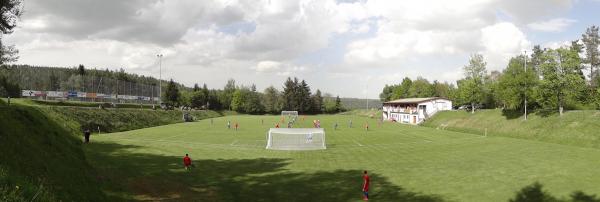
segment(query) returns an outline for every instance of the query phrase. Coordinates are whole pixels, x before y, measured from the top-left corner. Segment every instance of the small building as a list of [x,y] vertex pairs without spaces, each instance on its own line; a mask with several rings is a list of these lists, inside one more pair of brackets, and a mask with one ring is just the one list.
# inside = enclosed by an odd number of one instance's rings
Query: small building
[[383,103],[383,120],[395,121],[396,122],[410,124],[418,124],[422,122],[432,116],[439,111],[452,110],[452,101],[446,98],[432,97],[428,98],[408,98],[395,100]]

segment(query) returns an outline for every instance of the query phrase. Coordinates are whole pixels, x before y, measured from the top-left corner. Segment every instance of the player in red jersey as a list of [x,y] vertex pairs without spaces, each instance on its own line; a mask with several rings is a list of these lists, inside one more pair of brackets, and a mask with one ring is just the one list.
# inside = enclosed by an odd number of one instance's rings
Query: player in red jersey
[[190,158],[187,153],[183,159],[184,165],[184,166],[186,170],[190,170],[192,162],[191,158]]
[[368,201],[369,199],[368,194],[370,182],[370,180],[366,170],[362,173],[364,173],[363,178],[363,189],[362,187],[363,195],[363,200]]

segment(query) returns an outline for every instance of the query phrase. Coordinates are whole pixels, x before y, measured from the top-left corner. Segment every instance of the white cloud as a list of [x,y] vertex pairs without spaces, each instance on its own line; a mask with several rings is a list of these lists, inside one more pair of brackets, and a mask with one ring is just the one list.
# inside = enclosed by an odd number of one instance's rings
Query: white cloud
[[271,72],[276,71],[280,69],[282,64],[280,62],[272,61],[261,61],[253,68],[258,72]]
[[531,48],[531,42],[528,41],[524,33],[517,27],[513,23],[503,22],[486,27],[481,30],[482,33],[481,42],[484,48],[482,52],[487,60],[488,64],[488,70],[499,70],[505,68],[506,65],[510,57],[517,55],[523,52],[523,51]]
[[563,31],[567,28],[572,24],[578,21],[576,21],[576,20],[564,18],[557,18],[545,21],[540,21],[528,24],[527,26],[531,29],[538,31],[551,32],[559,32]]
[[[213,87],[221,87],[229,77],[242,82],[255,82],[260,89],[269,85],[279,86],[286,76],[297,76],[311,81],[312,86],[347,97],[360,94],[353,89],[362,89],[361,78],[371,76],[369,88],[374,89],[387,83],[393,83],[405,76],[452,81],[463,74],[456,73],[467,60],[470,53],[483,53],[492,69],[502,68],[508,58],[529,47],[531,43],[521,28],[560,30],[572,23],[569,19],[558,18],[548,21],[541,21],[569,9],[574,0],[533,0],[529,1],[509,0],[460,0],[456,1],[438,0],[406,1],[367,0],[338,3],[334,0],[301,0],[291,1],[256,0],[159,1],[133,0],[127,1],[29,0],[20,26],[15,33],[4,38],[8,44],[15,44],[20,49],[21,63],[38,65],[69,66],[80,64],[102,68],[123,68],[133,72],[158,76],[157,53],[163,53],[163,78],[172,77],[188,85],[205,82]],[[303,56],[316,53],[324,49],[338,52],[308,59]],[[247,31],[224,31],[229,25],[235,28],[241,24],[248,26]],[[318,57],[332,57],[336,57],[331,64],[323,65]],[[499,19],[498,13],[505,15],[510,19]],[[379,90],[372,90],[375,98]]]

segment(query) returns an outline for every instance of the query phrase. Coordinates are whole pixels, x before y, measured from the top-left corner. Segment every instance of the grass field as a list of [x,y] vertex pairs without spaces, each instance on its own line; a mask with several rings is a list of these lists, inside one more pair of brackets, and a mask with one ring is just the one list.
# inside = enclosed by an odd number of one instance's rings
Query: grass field
[[[439,130],[430,128],[386,123],[380,126],[374,119],[349,115],[325,115],[321,116],[309,116],[299,124],[310,128],[312,119],[320,119],[327,135],[327,149],[318,151],[274,151],[265,149],[266,131],[279,120],[279,116],[229,116],[189,123],[176,124],[131,131],[92,136],[92,144],[85,145],[86,158],[97,169],[103,188],[113,200],[218,201],[360,201],[361,173],[365,169],[370,172],[372,183],[370,195],[372,201],[507,201],[521,188],[537,181],[544,185],[545,189],[556,196],[565,197],[574,191],[580,190],[590,194],[600,194],[600,150],[504,137],[486,137],[479,135]],[[182,168],[182,156],[188,152],[196,166],[190,173]],[[225,129],[227,120],[241,123],[238,131]],[[362,127],[368,120],[371,130],[367,132]],[[339,130],[332,130],[335,122],[340,124]],[[353,120],[353,129],[348,127],[349,120]]]

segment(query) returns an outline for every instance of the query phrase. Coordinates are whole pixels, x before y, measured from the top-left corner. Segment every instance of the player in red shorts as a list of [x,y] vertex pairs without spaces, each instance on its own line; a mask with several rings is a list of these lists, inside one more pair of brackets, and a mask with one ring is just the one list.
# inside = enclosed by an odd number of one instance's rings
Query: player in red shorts
[[363,200],[368,201],[369,199],[368,194],[370,182],[369,175],[368,177],[367,172],[365,169],[363,177],[363,189],[362,187],[363,195]]
[[190,170],[192,162],[191,158],[190,158],[187,153],[183,159],[184,165],[184,166],[186,170]]
[[275,127],[276,128],[280,128],[279,123],[277,123]]

